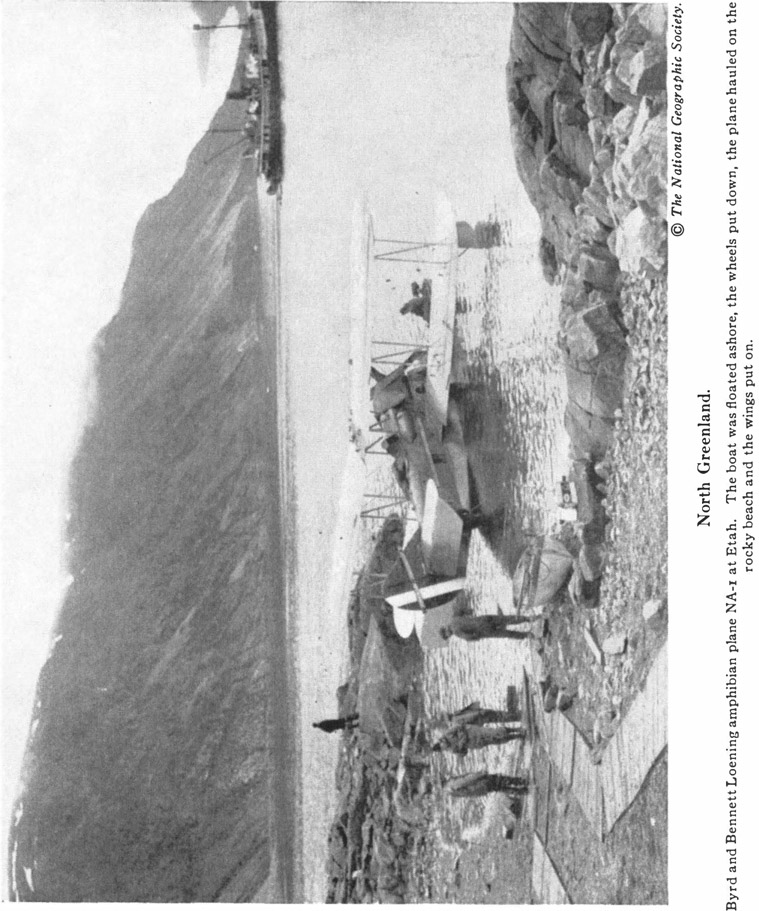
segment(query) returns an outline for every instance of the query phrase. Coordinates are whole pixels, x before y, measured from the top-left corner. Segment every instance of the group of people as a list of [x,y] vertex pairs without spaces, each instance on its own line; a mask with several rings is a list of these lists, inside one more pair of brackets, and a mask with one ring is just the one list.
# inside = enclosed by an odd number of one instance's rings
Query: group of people
[[525,733],[521,726],[510,726],[515,722],[520,722],[520,712],[482,708],[479,702],[474,702],[457,712],[447,716],[448,725],[445,731],[432,745],[431,749],[436,752],[446,750],[459,755],[465,755],[472,750],[524,739]]
[[[465,755],[472,750],[524,739],[526,735],[521,723],[521,711],[509,709],[505,710],[483,708],[477,700],[457,712],[447,715],[448,726],[430,748],[435,752],[446,750],[457,755]],[[500,792],[515,796],[523,795],[528,789],[528,780],[523,777],[490,772],[485,770],[453,776],[446,781],[446,788],[453,798],[482,796],[491,793]]]
[[[525,739],[525,731],[520,722],[521,712],[483,709],[477,701],[448,717],[449,726],[432,746],[433,751],[447,750],[457,755],[465,755],[471,750]],[[546,620],[540,635],[530,628],[536,618],[522,615],[493,614],[476,616],[466,612],[457,614],[439,633],[445,640],[454,635],[467,641],[477,641],[487,638],[507,638],[519,640],[542,637],[545,632]],[[451,777],[445,785],[453,797],[473,797],[495,792],[505,792],[515,797],[526,792],[529,783],[522,777],[482,771]],[[572,700],[548,681],[543,691],[545,711],[550,711],[555,704],[563,711]],[[548,704],[552,697],[553,705]]]
[[[524,739],[526,735],[521,722],[521,711],[512,709],[505,710],[484,708],[476,701],[455,712],[446,714],[445,719],[446,729],[430,746],[432,752],[446,751],[462,756],[473,750]],[[495,792],[501,792],[516,796],[523,794],[529,789],[526,777],[481,771],[453,776],[446,781],[446,789],[454,798],[475,797]],[[359,715],[354,713],[345,717],[314,722],[313,726],[328,733],[340,730],[352,730],[359,725]]]

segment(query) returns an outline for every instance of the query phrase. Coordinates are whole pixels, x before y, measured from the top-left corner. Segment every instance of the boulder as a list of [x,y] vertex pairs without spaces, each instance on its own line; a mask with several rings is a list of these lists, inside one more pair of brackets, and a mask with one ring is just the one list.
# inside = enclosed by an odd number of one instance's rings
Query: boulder
[[584,412],[613,422],[615,413],[622,405],[624,386],[623,370],[624,360],[624,351],[620,352],[614,344],[613,340],[597,337],[598,355],[593,361],[586,361],[570,354],[566,357],[567,389],[569,401],[577,404]]
[[579,275],[575,269],[568,269],[565,274],[561,294],[561,301],[562,307],[560,315],[560,322],[565,329],[565,323],[568,317],[564,314],[572,311],[581,312],[587,309],[590,304],[588,291]]
[[591,545],[585,544],[580,552],[578,559],[579,568],[584,579],[589,582],[593,582],[601,577],[605,560],[606,553],[604,545]]
[[609,357],[615,352],[621,366],[624,361],[628,350],[626,341],[625,332],[621,323],[621,314],[615,299],[611,299],[606,292],[594,291],[589,296],[589,307],[582,315],[585,321]]
[[642,45],[653,40],[663,47],[663,39],[665,35],[667,26],[667,9],[665,4],[653,3],[640,3],[631,8],[628,15],[617,33],[617,40],[622,43]]
[[619,40],[619,32],[617,32],[616,39],[610,50],[610,68],[615,71],[620,67],[626,67],[630,60],[638,50],[640,45],[635,42],[628,42]]
[[582,199],[587,205],[589,210],[598,221],[610,228],[614,228],[615,222],[610,207],[609,192],[603,180],[601,172],[597,167],[592,167],[591,172],[591,183],[583,189]]
[[631,4],[627,3],[612,3],[610,4],[612,11],[612,22],[615,28],[619,29],[623,26],[626,19],[631,11]]
[[611,174],[614,161],[614,150],[610,145],[604,144],[597,151],[595,159],[595,164],[603,178],[607,174]]
[[[537,4],[533,3],[514,6],[514,19],[512,27],[512,34],[521,33],[528,39],[530,46],[533,50],[531,56],[540,55],[541,58],[549,60],[565,60],[569,55],[566,38],[566,4]],[[593,4],[582,4],[586,6],[593,6]]]
[[637,111],[630,107],[623,107],[612,119],[610,131],[610,135],[615,145],[616,151],[619,153],[628,141],[636,119]]
[[[630,132],[630,143],[634,146],[640,146],[647,142],[653,142],[658,145],[666,138],[666,116],[664,112],[659,112],[656,103],[650,99],[645,99],[641,105],[637,107],[635,117]],[[652,130],[651,124],[656,121],[657,113],[660,119],[655,124],[658,137]]]
[[[622,193],[620,195],[611,199],[610,204],[610,210],[616,226],[618,227],[635,207],[635,202]],[[610,250],[619,258],[619,253],[616,247]]]
[[616,104],[636,106],[638,100],[636,96],[631,92],[623,80],[619,78],[615,70],[611,70],[604,75],[604,89],[606,93]]
[[551,713],[556,708],[558,699],[559,689],[557,685],[553,684],[547,688],[543,695],[543,708],[546,713]]
[[554,245],[544,237],[542,235],[539,244],[539,256],[544,278],[550,284],[555,284],[558,277],[559,268]]
[[619,634],[607,637],[601,645],[602,651],[607,655],[620,655],[624,653],[628,641],[624,635]]
[[665,267],[667,256],[667,243],[666,224],[660,219],[652,219],[639,207],[635,207],[624,219],[617,229],[615,241],[615,247],[621,269],[626,272],[648,271],[647,266],[658,272]]
[[594,151],[587,125],[587,117],[582,109],[555,101],[554,106],[554,132],[555,140],[562,158],[580,178],[583,186],[590,182],[591,175],[591,168],[594,158]]
[[545,204],[559,202],[563,210],[567,210],[572,214],[581,197],[584,183],[570,163],[555,151],[545,157],[540,167],[539,174],[540,188],[545,196]]
[[650,105],[642,104],[638,111],[627,146],[622,153],[617,155],[613,167],[613,177],[615,190],[620,194],[636,201],[649,200],[655,205],[657,199],[666,197],[667,128],[665,112],[652,116]]
[[570,401],[565,410],[564,422],[566,431],[572,443],[571,455],[576,458],[587,456],[593,459],[599,459],[603,457],[613,442],[614,434],[614,421],[585,411],[576,401]]
[[660,599],[651,599],[645,603],[642,609],[642,614],[645,620],[649,621],[660,615],[663,607],[663,601]]
[[570,168],[560,155],[554,151],[543,159],[539,166],[538,185],[534,194],[535,198],[531,198],[540,215],[544,234],[549,242],[554,245],[559,263],[568,261],[576,226],[575,217],[575,207],[582,197],[583,183],[578,174]]
[[[552,116],[554,133],[558,138],[562,129],[568,126],[582,127],[587,133],[588,118],[581,97],[564,97],[558,94],[554,94]],[[572,157],[565,156],[569,162],[573,161]]]
[[616,69],[616,74],[634,96],[653,95],[666,90],[666,53],[663,46],[656,44],[646,44]]
[[538,207],[538,176],[540,163],[543,154],[542,137],[538,120],[528,105],[521,114],[516,103],[510,102],[511,135],[517,171],[533,206]]
[[[611,118],[603,113],[604,106],[602,104],[600,112],[594,113],[588,123],[588,132],[594,155],[597,155],[599,151],[609,144],[609,134],[611,123]],[[604,98],[608,97],[600,90]]]
[[566,348],[570,355],[580,360],[591,361],[597,357],[599,352],[596,337],[584,319],[581,313],[567,311],[567,317],[563,327]]
[[584,69],[583,60],[585,51],[581,49],[575,49],[570,54],[569,62],[573,70],[578,76],[582,76]]
[[583,80],[570,61],[561,64],[556,85],[556,93],[562,100],[567,101],[573,100],[579,104],[583,103]]
[[559,74],[561,60],[543,54],[537,49],[533,45],[519,22],[518,12],[520,8],[516,6],[512,29],[510,53],[515,76],[519,80],[528,74],[534,76],[538,75],[550,84],[554,84]]
[[606,223],[602,223],[592,212],[588,203],[584,201],[584,193],[583,200],[578,206],[576,212],[578,232],[578,236],[586,243],[593,247],[601,245],[606,252],[610,251],[607,245],[607,239],[611,229]]
[[566,5],[566,38],[568,46],[573,49],[588,48],[599,43],[604,37],[611,23],[611,9],[607,4],[589,3],[572,3]]
[[540,131],[543,137],[544,151],[548,151],[545,147],[548,143],[546,138],[553,135],[553,108],[555,88],[555,82],[548,82],[539,76],[522,80],[520,84],[520,89],[538,122]]
[[[595,510],[595,492],[590,481],[590,462],[586,459],[573,459],[570,471],[569,477],[575,489],[575,502],[577,513],[577,521],[584,525],[592,521]],[[582,537],[583,531],[581,530],[573,542],[574,546],[573,554],[578,557],[583,544]]]
[[[591,66],[597,74],[609,68],[611,51],[615,43],[615,38],[611,32],[607,32],[600,45],[595,48],[595,63]],[[590,61],[587,66],[591,67]]]
[[587,80],[583,92],[583,96],[585,100],[585,109],[588,116],[591,120],[595,117],[605,117],[611,112],[611,100],[604,89],[603,80],[594,78],[593,80]]
[[619,275],[619,266],[616,258],[605,246],[595,245],[584,245],[580,251],[577,269],[581,280],[600,290],[611,291],[615,289]]
[[613,708],[609,707],[602,710],[595,719],[593,727],[593,733],[592,737],[594,744],[599,745],[611,738],[619,724],[619,720],[617,714]]

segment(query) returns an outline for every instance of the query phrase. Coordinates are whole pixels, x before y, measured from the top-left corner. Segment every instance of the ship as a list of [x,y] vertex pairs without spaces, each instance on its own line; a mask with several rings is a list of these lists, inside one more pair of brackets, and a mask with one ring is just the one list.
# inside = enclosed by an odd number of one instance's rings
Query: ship
[[259,175],[267,181],[269,193],[276,194],[279,190],[283,176],[283,155],[281,105],[281,89],[278,59],[278,30],[275,3],[247,3],[245,16],[235,25],[207,26],[196,24],[192,27],[196,30],[212,30],[222,28],[238,28],[247,32],[246,45],[239,70],[239,85],[227,91],[227,99],[241,102],[244,106],[239,125],[210,129],[214,133],[240,134],[239,144],[244,145],[243,158],[256,160]]

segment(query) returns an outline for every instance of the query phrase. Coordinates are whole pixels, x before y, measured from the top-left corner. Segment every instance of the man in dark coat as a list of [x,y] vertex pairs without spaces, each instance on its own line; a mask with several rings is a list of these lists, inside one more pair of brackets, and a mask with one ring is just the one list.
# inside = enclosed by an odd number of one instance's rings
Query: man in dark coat
[[496,709],[483,708],[479,701],[475,701],[455,712],[445,713],[447,722],[453,724],[483,725],[492,723],[497,724],[506,724],[520,721],[522,713],[519,708],[502,710]]
[[446,731],[432,746],[433,751],[447,750],[458,755],[465,755],[471,750],[483,748],[488,746],[502,744],[515,740],[524,739],[525,733],[522,728],[502,725],[489,727],[471,724],[458,723],[450,726]]
[[495,792],[503,792],[513,795],[525,793],[528,789],[528,782],[526,778],[492,773],[483,770],[476,772],[455,776],[446,782],[446,787],[452,797],[458,798],[483,796]]
[[470,616],[466,615],[454,617],[447,626],[441,628],[440,634],[443,639],[449,639],[452,634],[467,641],[478,641],[485,638],[509,638],[519,640],[533,638],[533,634],[528,630],[514,630],[512,626],[532,623],[532,618],[519,615],[492,614],[488,615]]
[[330,733],[339,730],[351,729],[357,726],[359,717],[357,713],[342,718],[332,719],[328,719],[313,723],[313,727],[317,728],[325,732]]

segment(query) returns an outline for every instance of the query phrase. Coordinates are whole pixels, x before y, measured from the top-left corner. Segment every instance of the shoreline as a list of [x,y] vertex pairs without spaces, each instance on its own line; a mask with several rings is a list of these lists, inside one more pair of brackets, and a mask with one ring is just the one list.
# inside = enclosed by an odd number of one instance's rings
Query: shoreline
[[282,562],[282,589],[284,604],[284,624],[275,624],[272,670],[272,703],[277,694],[285,693],[284,708],[281,699],[276,700],[276,710],[285,713],[284,725],[271,718],[270,727],[275,744],[274,757],[271,823],[274,848],[271,876],[276,879],[284,901],[297,901],[303,897],[303,858],[298,848],[302,843],[302,754],[299,728],[300,708],[300,689],[297,659],[298,624],[293,602],[297,572],[297,555],[292,544],[297,523],[297,505],[293,497],[292,472],[292,441],[288,416],[288,348],[282,324],[281,301],[281,224],[279,195],[269,195],[267,178],[259,177],[257,191],[261,223],[261,242],[264,247],[266,298],[273,327],[275,354],[275,424],[277,436],[279,495],[279,515],[278,532]]

